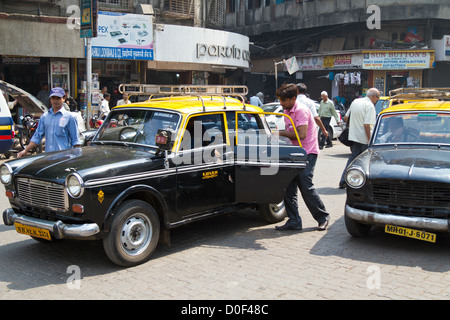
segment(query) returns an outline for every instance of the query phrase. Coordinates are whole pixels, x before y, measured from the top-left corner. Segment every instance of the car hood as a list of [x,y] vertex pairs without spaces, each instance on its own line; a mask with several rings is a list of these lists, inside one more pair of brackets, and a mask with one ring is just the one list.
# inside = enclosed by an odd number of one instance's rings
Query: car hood
[[14,168],[16,168],[15,174],[28,177],[50,181],[57,183],[63,183],[70,172],[78,172],[85,182],[94,179],[101,178],[105,178],[148,171],[160,166],[160,161],[155,162],[155,154],[149,150],[122,146],[100,145],[79,148],[75,148],[57,152],[45,153],[38,155],[14,160],[7,162]]
[[444,148],[402,149],[388,148],[390,149],[369,149],[366,153],[362,154],[363,162],[368,163],[367,168],[370,180],[381,179],[409,180],[420,181],[425,181],[449,183],[450,169],[450,149]]
[[39,100],[37,98],[26,91],[4,81],[0,80],[0,89],[18,101],[19,104],[26,109],[28,113],[32,113],[38,115],[42,114],[47,111],[47,107]]

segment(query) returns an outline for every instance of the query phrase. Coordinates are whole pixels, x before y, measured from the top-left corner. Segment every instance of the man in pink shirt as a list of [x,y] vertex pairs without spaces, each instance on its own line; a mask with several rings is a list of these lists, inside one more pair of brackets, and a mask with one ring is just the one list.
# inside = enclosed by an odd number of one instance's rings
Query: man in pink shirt
[[299,188],[305,203],[314,218],[319,223],[318,230],[324,231],[327,228],[330,218],[320,197],[313,185],[313,174],[319,151],[317,131],[315,125],[315,121],[308,107],[302,103],[296,100],[297,94],[297,88],[295,84],[285,84],[278,89],[276,93],[284,110],[284,113],[290,116],[294,123],[295,129],[289,119],[285,118],[286,130],[278,132],[280,136],[284,136],[290,139],[294,145],[298,145],[295,133],[296,129],[302,145],[307,153],[307,166],[289,185],[286,191],[286,195],[284,200],[288,219],[285,225],[276,227],[277,230],[302,230],[302,221],[299,214],[298,209],[297,187]]

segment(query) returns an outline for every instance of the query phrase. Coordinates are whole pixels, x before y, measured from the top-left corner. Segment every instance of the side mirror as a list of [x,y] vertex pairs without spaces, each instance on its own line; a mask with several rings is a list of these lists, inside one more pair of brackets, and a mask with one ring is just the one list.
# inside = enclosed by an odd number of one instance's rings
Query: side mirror
[[167,130],[160,129],[159,128],[155,137],[155,143],[158,148],[162,150],[169,151],[171,150],[173,145],[172,138],[172,132]]

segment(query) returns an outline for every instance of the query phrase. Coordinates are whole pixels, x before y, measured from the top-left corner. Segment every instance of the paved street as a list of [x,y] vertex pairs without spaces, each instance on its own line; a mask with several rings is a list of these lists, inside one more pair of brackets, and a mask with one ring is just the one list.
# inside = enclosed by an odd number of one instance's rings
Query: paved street
[[[65,241],[49,244],[38,243],[30,238],[16,233],[14,229],[0,223],[0,299],[259,299],[450,299],[450,235],[439,235],[436,245],[386,234],[379,229],[363,240],[350,237],[345,228],[343,213],[346,191],[336,188],[350,149],[336,142],[334,148],[322,150],[315,170],[315,184],[332,218],[331,225],[326,232],[315,231],[317,225],[300,200],[304,228],[302,232],[294,231],[274,231],[274,225],[264,225],[253,211],[240,212],[181,227],[172,231],[172,243],[170,247],[159,246],[153,258],[143,265],[126,269],[117,267],[109,261],[103,251],[102,242],[85,242]],[[2,212],[8,205],[2,186],[0,197],[0,208]]]

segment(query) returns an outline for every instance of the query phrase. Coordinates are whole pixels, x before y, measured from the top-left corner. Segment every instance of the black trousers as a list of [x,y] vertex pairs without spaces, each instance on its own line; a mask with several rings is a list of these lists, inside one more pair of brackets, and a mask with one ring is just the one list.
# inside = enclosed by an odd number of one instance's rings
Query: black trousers
[[331,117],[322,117],[320,118],[325,128],[328,132],[329,133],[328,137],[325,138],[325,137],[322,133],[319,142],[319,146],[322,147],[325,145],[325,139],[328,146],[332,145],[332,142],[330,133],[334,132],[333,131],[330,125],[331,119]]

